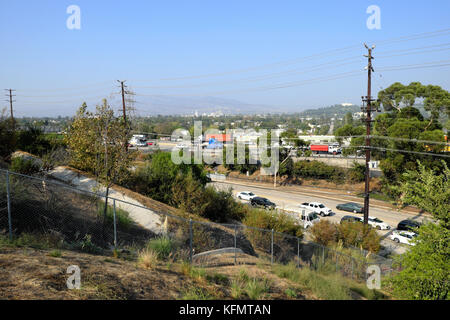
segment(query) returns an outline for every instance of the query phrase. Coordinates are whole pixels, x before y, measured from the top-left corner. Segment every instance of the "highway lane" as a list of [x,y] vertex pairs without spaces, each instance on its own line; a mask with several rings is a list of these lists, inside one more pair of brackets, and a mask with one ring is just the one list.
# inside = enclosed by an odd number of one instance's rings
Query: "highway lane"
[[[278,208],[285,210],[300,212],[302,209],[298,206],[303,202],[320,202],[331,209],[336,214],[320,219],[327,219],[338,224],[343,216],[349,215],[362,217],[362,214],[356,214],[336,209],[336,205],[340,203],[352,202],[356,202],[363,205],[363,200],[356,201],[347,199],[341,195],[326,194],[320,193],[315,193],[309,190],[301,193],[275,190],[268,187],[261,186],[238,184],[224,181],[222,182],[211,182],[218,190],[224,190],[233,189],[233,195],[243,191],[250,191],[259,196],[267,198],[276,204]],[[375,216],[391,226],[391,230],[377,231],[382,235],[382,239],[386,239],[397,226],[400,221],[406,219],[416,220],[421,222],[427,218],[420,214],[414,214],[401,211],[401,212],[387,208],[374,207],[370,206],[370,216]]]

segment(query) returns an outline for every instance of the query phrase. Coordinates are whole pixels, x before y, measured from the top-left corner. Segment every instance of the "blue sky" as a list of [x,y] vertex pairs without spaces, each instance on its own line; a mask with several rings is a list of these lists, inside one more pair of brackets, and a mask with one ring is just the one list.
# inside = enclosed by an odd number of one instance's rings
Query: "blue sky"
[[[363,69],[365,64],[363,42],[376,44],[374,66],[376,71],[387,67],[449,60],[450,32],[436,36],[388,44],[381,41],[389,39],[450,28],[448,17],[450,2],[446,0],[414,1],[363,1],[177,1],[20,1],[0,0],[0,35],[3,43],[0,52],[0,88],[13,88],[17,90],[16,104],[17,116],[34,115],[72,115],[83,100],[93,105],[102,97],[118,91],[115,79],[126,79],[136,93],[137,107],[142,114],[159,113],[145,102],[150,95],[198,96],[214,96],[296,110],[345,102],[358,103],[366,88],[366,77],[363,73],[347,78],[310,83],[310,79],[327,79],[334,75]],[[374,74],[374,92],[396,81],[407,83],[414,80],[438,85],[450,90],[449,66],[430,68],[380,72]],[[66,29],[66,8],[73,3],[81,8],[81,30]],[[367,15],[366,10],[369,5],[378,5],[381,10],[381,30],[369,30],[366,26]],[[406,55],[406,49],[429,47],[428,52]],[[303,60],[300,58],[332,50],[330,54]],[[404,55],[382,58],[383,52],[399,53]],[[298,82],[302,84],[278,89],[272,88]],[[118,96],[113,94],[111,104],[119,104]],[[356,46],[346,51],[332,51],[347,46]],[[341,66],[343,60],[353,57],[353,61]],[[325,69],[324,64],[329,63],[335,67]]]

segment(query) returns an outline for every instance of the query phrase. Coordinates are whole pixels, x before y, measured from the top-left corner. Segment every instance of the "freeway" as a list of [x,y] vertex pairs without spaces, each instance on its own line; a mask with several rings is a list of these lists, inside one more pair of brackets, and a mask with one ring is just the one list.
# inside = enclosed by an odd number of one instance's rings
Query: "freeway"
[[[216,181],[211,183],[217,190],[227,190],[231,187],[234,195],[243,191],[250,191],[259,196],[267,198],[276,204],[278,209],[301,212],[302,209],[298,206],[303,202],[320,202],[334,211],[334,215],[322,218],[320,219],[327,219],[333,222],[339,223],[341,218],[346,215],[361,216],[363,214],[356,214],[336,209],[336,205],[340,203],[353,202],[363,204],[363,199],[352,196],[348,196],[331,192],[315,191],[307,188],[303,191],[295,191],[277,190],[272,187],[262,185],[250,184],[246,182]],[[383,240],[388,238],[397,225],[401,220],[408,219],[415,220],[421,222],[425,219],[430,220],[430,217],[423,214],[402,210],[398,211],[392,209],[388,206],[384,207],[378,204],[369,206],[371,216],[375,216],[391,226],[391,230],[378,231],[381,235]],[[388,242],[394,243],[389,240]]]

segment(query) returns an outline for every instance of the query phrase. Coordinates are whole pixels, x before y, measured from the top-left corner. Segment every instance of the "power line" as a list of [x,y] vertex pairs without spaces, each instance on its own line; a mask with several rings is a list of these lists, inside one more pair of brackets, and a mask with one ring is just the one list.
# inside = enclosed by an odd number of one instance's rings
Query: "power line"
[[[183,84],[167,86],[135,86],[136,88],[149,89],[167,89],[188,88],[210,86],[216,85],[231,84],[246,82],[260,81],[279,77],[299,74],[326,69],[328,70],[330,67],[339,67],[355,63],[360,61],[360,56],[353,56],[346,58],[332,61],[320,64],[303,69],[296,69],[266,74],[258,76],[248,77],[239,79],[217,82],[211,82],[192,84]],[[450,47],[425,51],[411,52],[411,50],[416,50],[426,48],[432,48],[446,46],[450,45],[450,43],[441,44],[430,46],[426,46],[401,50],[397,50],[385,52],[385,53],[406,52],[400,54],[384,56],[377,56],[377,58],[386,58],[406,55],[427,53],[444,51],[446,50],[450,50]],[[350,61],[350,62],[339,64],[335,63],[344,61]]]
[[[207,74],[185,76],[165,78],[141,80],[133,80],[136,82],[144,82],[167,81],[179,80],[196,79],[214,77],[233,74],[237,74],[256,70],[265,69],[268,67],[279,65],[287,65],[299,62],[300,61],[308,61],[317,58],[332,55],[337,52],[344,52],[349,51],[360,46],[361,44],[357,44],[341,48],[330,50],[324,52],[285,61],[267,64],[255,67],[234,70]],[[450,35],[450,28],[435,31],[405,36],[378,41],[379,45],[386,45],[427,38]]]

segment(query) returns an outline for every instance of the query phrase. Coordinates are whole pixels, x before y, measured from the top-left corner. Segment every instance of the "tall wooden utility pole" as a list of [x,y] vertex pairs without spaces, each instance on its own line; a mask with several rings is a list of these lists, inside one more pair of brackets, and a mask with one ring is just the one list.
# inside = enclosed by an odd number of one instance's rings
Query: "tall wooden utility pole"
[[15,123],[13,111],[13,96],[16,96],[11,93],[16,90],[13,89],[4,89],[9,93],[5,95],[10,99],[8,100],[10,104],[10,115],[13,128],[13,131],[15,128]]
[[[364,224],[368,225],[369,210],[370,180],[370,168],[369,164],[371,155],[370,151],[371,139],[370,141],[371,128],[371,124],[373,121],[371,118],[372,111],[371,102],[375,100],[371,98],[371,75],[374,71],[372,65],[372,51],[376,46],[372,46],[370,49],[365,43],[364,45],[368,51],[368,55],[363,55],[368,58],[368,64],[367,68],[368,72],[368,78],[367,97],[362,96],[363,103],[362,111],[366,113],[366,118],[362,120],[366,122],[366,148],[365,152],[366,156],[365,163],[366,166],[365,171],[365,183],[364,206]],[[364,103],[367,105],[364,111]]]
[[125,81],[121,81],[117,80],[121,85],[122,104],[123,106],[123,117],[125,125],[126,123],[126,113],[125,96],[125,88],[126,86],[124,85]]
[[[128,128],[126,114],[125,94],[126,93],[125,90],[126,85],[124,85],[125,81],[122,81],[116,80],[120,83],[121,87],[122,102],[123,110],[123,117],[125,129],[126,131],[124,132],[128,133]],[[125,150],[128,151],[128,141],[126,141],[124,142],[125,146]]]

